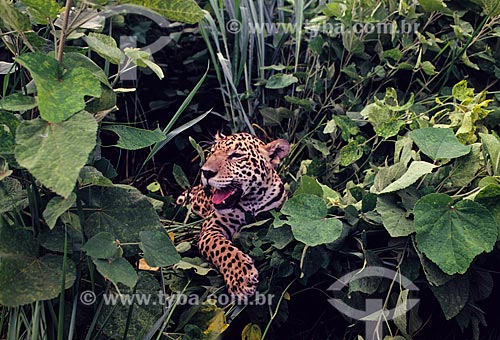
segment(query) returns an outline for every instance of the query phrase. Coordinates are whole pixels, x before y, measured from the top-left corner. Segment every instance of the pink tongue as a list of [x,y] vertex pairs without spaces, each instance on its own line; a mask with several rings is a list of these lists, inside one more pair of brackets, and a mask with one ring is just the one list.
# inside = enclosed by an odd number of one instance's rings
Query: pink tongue
[[212,203],[217,205],[221,203],[229,197],[235,192],[235,190],[229,189],[221,189],[215,191],[212,197]]

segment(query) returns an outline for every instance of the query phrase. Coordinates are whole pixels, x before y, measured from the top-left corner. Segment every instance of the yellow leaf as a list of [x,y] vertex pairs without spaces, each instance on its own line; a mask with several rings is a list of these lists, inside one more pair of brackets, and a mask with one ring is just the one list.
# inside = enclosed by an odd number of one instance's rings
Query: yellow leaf
[[256,324],[248,323],[244,328],[242,332],[242,337],[241,335],[242,340],[260,340],[262,337],[262,333],[260,327]]
[[172,242],[174,242],[175,235],[174,232],[168,232],[168,236],[169,236]]
[[226,323],[224,311],[221,309],[217,309],[215,313],[215,316],[211,319],[207,328],[204,332],[205,335],[208,335],[207,339],[213,340],[218,339],[219,335],[223,333],[229,326],[230,325]]
[[285,292],[284,297],[285,300],[290,301],[291,299],[291,297],[289,293],[287,292]]

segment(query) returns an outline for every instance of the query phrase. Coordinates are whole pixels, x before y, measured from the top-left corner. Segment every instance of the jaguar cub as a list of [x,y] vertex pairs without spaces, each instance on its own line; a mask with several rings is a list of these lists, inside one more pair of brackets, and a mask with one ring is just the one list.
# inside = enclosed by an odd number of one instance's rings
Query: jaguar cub
[[201,169],[201,184],[185,192],[178,198],[177,203],[182,205],[190,203],[194,212],[205,219],[199,236],[198,247],[202,255],[216,266],[221,273],[224,279],[230,294],[239,297],[251,296],[255,293],[258,282],[258,272],[253,263],[253,259],[234,246],[231,240],[234,233],[238,231],[245,222],[245,212],[253,215],[279,207],[286,198],[284,186],[275,168],[288,153],[290,148],[289,143],[283,139],[278,139],[266,144],[257,138],[247,133],[238,133],[228,136],[217,135],[210,155]]

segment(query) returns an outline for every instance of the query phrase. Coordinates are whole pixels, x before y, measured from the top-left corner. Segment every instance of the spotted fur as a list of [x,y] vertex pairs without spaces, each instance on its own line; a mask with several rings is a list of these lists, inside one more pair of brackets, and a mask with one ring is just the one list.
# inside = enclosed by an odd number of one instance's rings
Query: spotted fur
[[203,223],[198,242],[198,247],[202,255],[215,265],[221,273],[231,294],[239,297],[250,296],[255,293],[258,282],[258,272],[253,263],[253,259],[234,246],[231,240],[234,233],[238,231],[245,222],[245,213],[256,214],[279,207],[286,198],[284,186],[275,168],[289,152],[289,143],[281,138],[267,144],[247,133],[238,133],[227,137],[217,136],[210,155],[201,169],[203,183],[185,192],[178,198],[177,203],[182,204],[190,203],[194,212],[205,219]]

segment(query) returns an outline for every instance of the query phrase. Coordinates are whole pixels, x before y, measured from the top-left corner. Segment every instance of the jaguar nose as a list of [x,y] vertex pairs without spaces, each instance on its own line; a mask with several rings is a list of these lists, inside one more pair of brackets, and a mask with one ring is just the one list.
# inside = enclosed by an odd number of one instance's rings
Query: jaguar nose
[[216,172],[209,170],[202,170],[202,174],[204,178],[208,181],[208,180],[216,175]]

